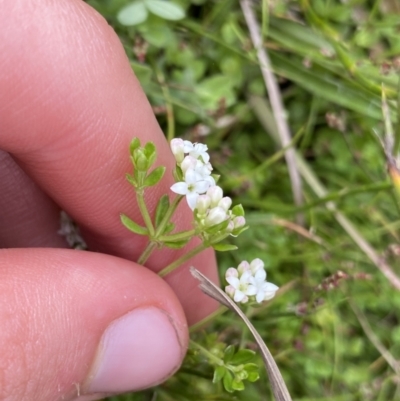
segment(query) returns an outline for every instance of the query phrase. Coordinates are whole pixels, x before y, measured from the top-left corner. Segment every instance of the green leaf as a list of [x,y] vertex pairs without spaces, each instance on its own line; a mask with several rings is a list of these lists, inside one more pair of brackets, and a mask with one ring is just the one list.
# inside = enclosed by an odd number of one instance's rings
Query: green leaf
[[232,213],[236,216],[244,216],[245,214],[243,206],[240,203],[239,205],[235,205],[232,209]]
[[162,220],[169,207],[170,204],[168,195],[164,194],[160,199],[157,205],[156,211],[155,214],[155,226],[158,227]]
[[205,79],[195,86],[195,94],[197,94],[201,103],[204,108],[214,110],[221,106],[220,105],[222,100],[226,107],[232,106],[236,101],[236,96],[233,90],[233,83],[229,76],[219,75],[215,75],[211,77]]
[[163,244],[168,247],[172,249],[180,249],[186,245],[189,241],[189,239],[185,239],[185,240],[170,242],[164,242]]
[[135,187],[137,187],[137,182],[135,178],[133,178],[135,177],[129,174],[126,174],[126,178],[129,183]]
[[137,25],[145,21],[148,16],[148,12],[145,5],[143,1],[138,1],[129,4],[122,8],[117,14],[117,18],[120,24],[127,26],[132,26]]
[[246,363],[243,368],[245,370],[249,373],[252,372],[258,372],[259,370],[259,366],[257,364],[253,363]]
[[123,214],[120,216],[122,224],[130,231],[140,235],[148,235],[149,233],[146,227],[143,227],[139,225],[132,220],[128,217],[125,215]]
[[248,375],[247,380],[251,382],[253,382],[257,381],[260,377],[259,372],[257,371],[250,371],[252,372],[248,372]]
[[217,243],[219,244],[212,245],[213,249],[219,252],[233,251],[238,249],[238,247],[234,245],[223,243]]
[[239,367],[242,367],[242,370],[235,372],[235,377],[234,381],[235,381],[239,382],[247,379],[248,377],[248,372],[243,369],[243,365],[239,365]]
[[231,360],[234,354],[236,349],[234,345],[230,345],[224,350],[224,354],[223,359],[225,363],[229,363]]
[[130,63],[131,67],[139,81],[142,86],[146,85],[146,84],[150,83],[152,77],[153,71],[148,65],[142,64],[138,62],[132,61],[130,61]]
[[130,154],[133,155],[134,151],[139,148],[141,144],[139,138],[135,137],[136,138],[133,138],[130,144]]
[[246,226],[236,229],[234,229],[231,233],[232,236],[236,237],[242,233],[242,232],[247,230],[249,227],[250,226]]
[[152,165],[156,159],[157,154],[156,149],[156,148],[153,142],[147,142],[144,147],[144,154],[145,154],[147,158],[148,168],[147,166],[148,170]]
[[159,183],[163,176],[165,172],[166,168],[164,166],[160,166],[155,169],[145,178],[144,183],[145,186],[153,186]]
[[180,167],[178,166],[175,167],[173,171],[173,176],[175,181],[178,182],[184,181],[183,173]]
[[166,226],[164,231],[163,234],[164,235],[169,233],[173,231],[175,227],[175,224],[171,222],[169,222]]
[[185,16],[185,12],[183,8],[179,5],[165,0],[145,0],[145,4],[148,10],[154,14],[164,19],[169,20],[182,20]]
[[213,383],[216,383],[223,379],[223,378],[227,372],[227,368],[224,366],[217,366],[215,369],[213,379]]
[[226,371],[226,373],[223,378],[223,384],[226,391],[232,393],[234,390],[232,385],[233,381],[233,377],[231,372],[230,371]]
[[234,355],[230,362],[232,364],[233,364],[237,365],[246,363],[252,360],[253,360],[254,356],[255,356],[255,352],[251,350],[247,349],[241,349]]
[[243,391],[245,388],[243,381],[239,380],[233,380],[232,383],[232,389],[236,391]]

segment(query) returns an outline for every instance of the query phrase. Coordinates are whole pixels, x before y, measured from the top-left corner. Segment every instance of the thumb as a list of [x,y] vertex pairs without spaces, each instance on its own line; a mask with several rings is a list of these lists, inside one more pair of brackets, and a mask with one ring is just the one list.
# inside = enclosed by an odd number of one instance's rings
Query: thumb
[[63,400],[95,400],[111,394],[137,390],[152,386],[164,380],[178,368],[186,351],[188,338],[187,327],[183,311],[176,297],[167,284],[152,272],[134,263],[108,255],[72,250],[48,249],[2,249],[0,253],[0,314],[2,325],[0,332],[0,398],[11,401],[36,400],[46,401]]

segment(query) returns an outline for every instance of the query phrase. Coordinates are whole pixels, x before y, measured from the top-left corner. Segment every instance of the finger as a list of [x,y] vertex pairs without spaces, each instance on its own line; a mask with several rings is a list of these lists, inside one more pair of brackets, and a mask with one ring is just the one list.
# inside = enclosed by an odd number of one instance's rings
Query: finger
[[67,246],[65,240],[59,235],[54,235],[59,229],[59,220],[60,212],[59,208],[24,172],[15,162],[8,153],[0,150],[0,248],[19,247],[53,247],[62,248]]
[[0,398],[12,401],[31,400],[53,401],[57,399],[72,400],[79,394],[109,394],[141,389],[154,385],[164,380],[179,367],[187,346],[187,327],[183,311],[176,297],[168,285],[152,272],[131,262],[116,257],[81,251],[42,249],[0,250],[0,313],[2,324],[0,332],[0,367],[1,375]]
[[[167,165],[167,174],[161,184],[146,193],[146,200],[152,213],[159,196],[168,192],[173,181],[171,173],[174,161],[145,96],[133,74],[118,38],[103,18],[83,2],[71,0],[26,2],[20,0],[13,2],[3,2],[0,17],[0,64],[2,68],[0,79],[0,146],[14,155],[27,173],[64,209],[78,222],[91,249],[136,260],[145,247],[146,240],[127,232],[119,223],[119,213],[124,212],[136,220],[141,220],[132,189],[124,179],[125,173],[131,170],[127,152],[129,143],[133,136],[141,137],[143,143],[150,140],[156,143],[159,154],[157,165]],[[188,300],[184,306],[191,324],[216,309],[216,302],[202,295],[194,284],[186,285],[187,273],[176,272],[172,283],[180,282],[174,288],[180,298]],[[195,241],[182,251],[158,251],[146,265],[156,272],[196,245]],[[196,266],[212,279],[218,280],[212,252],[205,252],[195,260]],[[178,230],[189,228],[193,217],[186,205],[182,203],[174,220]]]

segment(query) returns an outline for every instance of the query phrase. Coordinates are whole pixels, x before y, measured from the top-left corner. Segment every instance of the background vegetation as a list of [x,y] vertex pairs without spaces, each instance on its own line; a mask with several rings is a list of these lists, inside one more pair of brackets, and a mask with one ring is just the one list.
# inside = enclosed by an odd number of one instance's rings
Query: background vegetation
[[[400,3],[396,0],[276,0],[254,1],[253,6],[284,102],[298,157],[298,168],[303,178],[304,206],[295,206],[287,166],[276,140],[276,128],[265,85],[240,4],[237,0],[172,0],[185,14],[173,20],[162,12],[150,13],[132,26],[124,26],[117,19],[118,14],[131,0],[88,0],[112,25],[120,37],[132,65],[167,136],[178,136],[208,144],[216,171],[223,176],[219,183],[235,202],[244,204],[250,229],[234,241],[240,251],[218,254],[221,276],[229,266],[236,266],[240,260],[260,257],[265,261],[271,281],[282,288],[267,306],[251,312],[253,322],[267,343],[281,370],[293,399],[299,401],[400,400],[400,366],[397,361],[400,351],[400,292],[379,269],[387,265],[400,275],[400,225],[398,204],[386,168],[386,160],[379,139],[384,132],[381,104],[381,86],[383,82],[396,123],[396,104],[400,56]],[[256,383],[247,384],[244,392],[226,393],[221,384],[212,384],[212,369],[190,353],[181,371],[165,384],[145,392],[112,398],[116,400],[272,400],[265,372]],[[219,317],[204,331],[193,335],[210,349],[224,343],[254,348],[252,339],[237,318],[228,313]],[[337,211],[326,207],[327,200],[336,203]],[[304,216],[304,228],[298,224],[299,212]],[[352,225],[342,226],[344,215]]]

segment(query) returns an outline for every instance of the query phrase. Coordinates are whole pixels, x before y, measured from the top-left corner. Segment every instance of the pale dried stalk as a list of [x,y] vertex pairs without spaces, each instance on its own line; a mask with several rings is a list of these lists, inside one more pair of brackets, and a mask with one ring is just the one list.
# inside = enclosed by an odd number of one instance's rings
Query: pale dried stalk
[[268,348],[257,331],[243,312],[231,299],[231,298],[210,280],[196,269],[193,267],[190,268],[191,273],[200,283],[199,287],[204,293],[216,300],[230,309],[240,316],[250,330],[256,341],[260,349],[263,360],[270,380],[272,391],[276,400],[277,401],[292,401],[291,397],[277,365]]
[[[271,67],[271,63],[267,52],[263,45],[259,25],[252,9],[250,0],[241,0],[240,3],[250,34],[253,45],[256,50],[259,63],[266,87],[280,138],[281,146],[285,147],[289,145],[291,141],[291,133],[287,122],[286,115],[279,88]],[[302,191],[302,184],[300,175],[296,164],[295,153],[293,147],[289,147],[285,152],[285,157],[291,182],[292,190],[296,206],[301,206],[303,202]],[[299,223],[304,218],[298,217]]]

